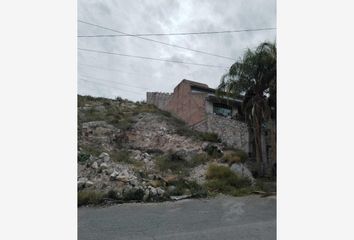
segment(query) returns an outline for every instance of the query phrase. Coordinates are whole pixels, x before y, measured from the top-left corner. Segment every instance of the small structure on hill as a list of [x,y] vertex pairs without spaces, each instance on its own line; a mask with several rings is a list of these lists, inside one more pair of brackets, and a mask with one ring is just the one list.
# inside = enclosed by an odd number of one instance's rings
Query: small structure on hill
[[173,93],[147,92],[147,103],[152,104],[162,110],[170,112],[177,117],[185,121],[190,127],[203,132],[210,132],[218,134],[222,141],[226,144],[233,147],[241,149],[247,153],[250,153],[249,134],[247,124],[239,120],[238,120],[241,113],[241,108],[242,100],[232,98],[220,97],[216,95],[216,90],[209,87],[205,84],[184,79],[175,87]]

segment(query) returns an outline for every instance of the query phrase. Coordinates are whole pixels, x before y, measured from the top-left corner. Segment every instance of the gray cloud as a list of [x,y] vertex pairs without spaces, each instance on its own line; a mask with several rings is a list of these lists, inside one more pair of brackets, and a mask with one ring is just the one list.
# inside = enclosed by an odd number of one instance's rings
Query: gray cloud
[[[123,0],[78,0],[78,19],[83,20],[129,33],[149,33],[205,31],[272,27],[276,27],[276,0],[223,0],[219,1],[211,0],[185,0],[181,1],[173,0],[133,0],[129,1]],[[100,81],[91,79],[91,83],[78,79],[79,94],[109,97],[119,96],[134,100],[140,100],[145,99],[145,88],[154,91],[170,92],[178,82],[184,78],[206,83],[211,87],[217,87],[221,76],[226,70],[222,69],[147,60],[78,51],[78,63],[93,65],[99,67],[94,68],[78,64],[78,75],[108,80]],[[131,37],[120,37],[116,38],[78,38],[78,47],[126,54],[216,65],[231,66],[232,61],[175,48]],[[178,36],[148,37],[156,40],[230,57],[238,59],[247,48],[253,48],[263,41],[274,41],[276,37],[276,31],[266,31],[262,32],[254,32],[227,34]],[[116,34],[113,32],[78,23],[78,35]],[[141,87],[139,88],[116,84],[108,81],[113,81]],[[98,68],[114,69],[119,71],[105,70]]]

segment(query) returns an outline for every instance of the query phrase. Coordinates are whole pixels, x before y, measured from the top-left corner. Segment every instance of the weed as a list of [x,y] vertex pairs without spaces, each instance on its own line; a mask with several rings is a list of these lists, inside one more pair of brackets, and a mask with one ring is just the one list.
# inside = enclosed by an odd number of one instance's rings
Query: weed
[[111,159],[115,162],[116,162],[133,163],[133,161],[130,157],[130,152],[126,150],[120,150],[116,151],[111,151],[110,154]]
[[78,206],[94,204],[95,205],[103,203],[104,199],[104,194],[100,192],[92,191],[82,191],[78,192]]
[[221,141],[217,134],[216,133],[202,132],[198,132],[200,140],[205,141],[214,142],[216,143],[221,142]]
[[206,148],[205,150],[209,156],[213,157],[214,158],[218,158],[223,156],[223,154],[217,146],[209,144]]
[[132,188],[133,189],[125,190],[123,193],[123,199],[126,201],[140,201],[142,200],[144,195],[144,191],[142,189],[138,189]]
[[90,157],[90,154],[83,153],[79,153],[81,154],[78,154],[78,162],[82,163],[87,161]]
[[248,158],[248,157],[247,153],[242,150],[238,149],[233,149],[229,151],[225,151],[228,152],[224,155],[223,160],[229,164],[230,165],[232,165],[234,163],[245,163]]
[[197,154],[193,156],[190,162],[190,166],[193,167],[203,164],[209,161],[210,160],[210,156],[209,158],[208,154],[204,153],[199,153],[201,154]]
[[207,195],[207,189],[203,186],[199,185],[197,182],[193,181],[188,181],[183,179],[179,179],[175,181],[170,183],[171,184],[176,187],[174,190],[169,193],[172,196],[177,196],[187,194],[187,193],[192,195],[193,198],[199,198],[206,197]]
[[181,173],[185,172],[187,164],[187,163],[188,162],[183,159],[181,159],[174,154],[172,153],[170,153],[156,157],[156,163],[158,167],[161,171],[166,171],[169,169],[173,172],[177,173]]
[[238,196],[248,194],[252,191],[251,184],[250,180],[248,178],[240,177],[231,171],[228,167],[224,166],[210,165],[207,172],[206,177],[207,181],[206,185],[209,191],[214,192],[218,192],[231,195]]

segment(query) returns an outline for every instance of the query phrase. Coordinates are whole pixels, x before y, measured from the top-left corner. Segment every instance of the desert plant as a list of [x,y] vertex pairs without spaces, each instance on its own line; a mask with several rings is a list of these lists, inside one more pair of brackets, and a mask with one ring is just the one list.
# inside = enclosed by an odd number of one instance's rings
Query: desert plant
[[220,138],[219,137],[216,133],[202,132],[198,132],[198,138],[203,141],[215,142],[218,143],[216,142],[221,142]]
[[100,192],[92,191],[82,191],[78,192],[78,206],[86,205],[90,205],[91,204],[95,205],[103,203],[104,199],[104,194]]
[[111,158],[114,162],[118,162],[133,163],[133,161],[130,157],[130,152],[128,150],[122,149],[124,150],[119,150],[111,151],[110,154]]
[[205,149],[206,153],[210,156],[216,158],[222,157],[223,155],[223,154],[217,146],[209,144]]
[[210,158],[207,153],[199,153],[192,156],[192,158],[189,163],[191,167],[194,167],[205,163],[209,161],[210,159]]
[[172,172],[176,172],[180,173],[185,172],[185,170],[187,166],[188,162],[183,159],[180,158],[175,154],[171,152],[168,152],[168,153],[157,157],[156,159],[156,163],[158,167],[161,171],[167,171],[169,168]]
[[90,158],[90,154],[84,153],[79,153],[78,156],[78,162],[81,163],[85,162]]
[[235,163],[245,163],[248,157],[247,153],[244,152],[244,151],[237,149],[230,151],[225,153],[222,159],[222,160],[230,165],[234,164]]
[[207,171],[206,178],[207,180],[206,185],[209,191],[223,193],[238,196],[236,195],[241,195],[245,193],[250,193],[252,189],[250,180],[248,178],[240,177],[230,170],[232,169],[225,166],[210,165]]

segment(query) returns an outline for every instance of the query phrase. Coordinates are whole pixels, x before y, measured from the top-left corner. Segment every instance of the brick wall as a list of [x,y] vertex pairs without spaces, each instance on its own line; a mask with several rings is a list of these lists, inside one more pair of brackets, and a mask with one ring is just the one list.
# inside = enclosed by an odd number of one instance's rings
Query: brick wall
[[171,112],[186,122],[187,124],[192,125],[197,123],[201,121],[205,118],[206,114],[205,107],[205,101],[206,93],[192,93],[190,83],[182,81],[174,90],[174,91],[166,106],[166,110]]

